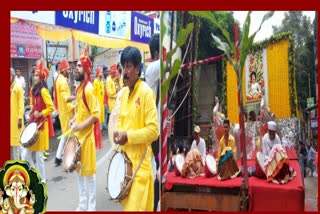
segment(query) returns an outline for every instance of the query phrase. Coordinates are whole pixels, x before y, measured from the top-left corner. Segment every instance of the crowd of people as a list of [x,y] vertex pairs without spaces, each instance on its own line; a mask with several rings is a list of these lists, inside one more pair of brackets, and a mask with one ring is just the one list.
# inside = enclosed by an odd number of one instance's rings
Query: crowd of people
[[[32,123],[36,124],[38,137],[30,137],[30,133],[22,135],[31,140],[29,145],[21,145],[21,133],[25,132],[24,120],[24,96],[26,88],[26,83],[19,69],[10,68],[11,82],[10,96],[11,106],[11,159],[18,159],[27,160],[31,166],[39,170],[43,182],[46,182],[44,158],[44,152],[49,149],[49,138],[54,136],[51,114],[54,110],[58,110],[62,134],[55,157],[54,164],[58,167],[64,162],[63,155],[70,135],[77,139],[80,150],[80,164],[75,168],[79,193],[79,204],[77,211],[96,211],[96,149],[100,149],[106,136],[100,133],[108,128],[108,117],[115,109],[117,99],[119,103],[117,110],[118,122],[112,136],[108,136],[131,161],[133,169],[138,169],[132,181],[131,188],[128,195],[120,201],[125,211],[157,211],[159,202],[159,161],[158,157],[159,149],[160,116],[159,95],[160,79],[159,34],[153,34],[149,44],[152,61],[145,72],[145,81],[141,80],[142,58],[139,48],[130,46],[126,47],[121,54],[120,63],[102,67],[97,67],[96,71],[91,71],[93,66],[88,53],[88,46],[82,51],[74,72],[74,77],[78,84],[74,95],[72,95],[68,82],[70,66],[67,60],[61,60],[57,66],[59,72],[55,75],[53,97],[50,95],[46,81],[49,75],[49,69],[39,60],[37,64],[33,66],[32,76],[29,82],[31,111],[28,125]],[[91,81],[91,76],[95,72],[95,80]],[[36,157],[34,162],[32,155]]]

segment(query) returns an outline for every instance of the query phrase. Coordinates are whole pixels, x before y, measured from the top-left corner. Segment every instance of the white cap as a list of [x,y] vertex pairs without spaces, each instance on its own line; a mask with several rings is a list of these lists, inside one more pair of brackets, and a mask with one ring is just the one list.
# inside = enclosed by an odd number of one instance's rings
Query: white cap
[[194,132],[199,133],[200,133],[200,127],[197,125],[196,127],[195,125]]
[[268,124],[268,129],[272,131],[276,131],[276,123],[273,121],[269,121]]

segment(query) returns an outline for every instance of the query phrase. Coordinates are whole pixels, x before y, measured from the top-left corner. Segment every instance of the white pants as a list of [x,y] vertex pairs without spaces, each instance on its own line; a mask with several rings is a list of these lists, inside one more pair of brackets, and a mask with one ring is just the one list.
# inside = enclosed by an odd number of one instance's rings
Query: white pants
[[66,139],[67,138],[63,135],[60,140],[56,155],[56,158],[61,159],[62,157],[62,153],[65,146]]
[[[30,166],[37,169],[40,173],[42,180],[42,182],[46,182],[45,171],[45,163],[43,157],[43,151],[39,151],[35,152],[29,150],[25,148],[22,148],[21,157],[21,159],[29,162]],[[32,156],[33,153],[35,153],[36,159],[36,163],[34,163]]]
[[19,146],[11,146],[11,160],[17,160],[21,159],[21,147]]
[[[96,175],[90,176],[81,176],[77,173],[78,186],[79,192],[79,207],[78,207],[80,211],[95,211],[96,209]],[[89,195],[89,201],[87,196],[87,195]],[[87,186],[88,184],[88,188]]]

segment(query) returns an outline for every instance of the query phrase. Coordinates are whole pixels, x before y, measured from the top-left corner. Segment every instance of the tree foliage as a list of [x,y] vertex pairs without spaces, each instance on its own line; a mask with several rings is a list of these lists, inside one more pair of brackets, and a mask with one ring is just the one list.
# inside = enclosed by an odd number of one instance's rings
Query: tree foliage
[[310,76],[310,83],[311,97],[315,97],[315,80],[316,82],[315,74],[315,70],[314,43],[314,34],[313,36],[314,28],[313,24],[310,19],[300,11],[291,11],[285,13],[285,16],[280,26],[273,26],[273,33],[286,32],[292,31],[294,39],[296,51],[296,83],[298,100],[298,104],[301,109],[306,108],[306,98],[309,97],[309,74]]

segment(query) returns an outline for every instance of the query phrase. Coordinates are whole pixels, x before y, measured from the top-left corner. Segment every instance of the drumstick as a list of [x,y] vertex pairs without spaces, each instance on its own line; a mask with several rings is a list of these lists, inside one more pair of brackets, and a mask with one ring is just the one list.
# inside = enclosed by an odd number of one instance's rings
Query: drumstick
[[64,136],[66,136],[70,134],[71,134],[72,130],[73,129],[70,129],[67,131],[63,134],[62,134],[56,138],[59,140]]

